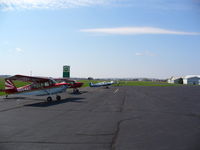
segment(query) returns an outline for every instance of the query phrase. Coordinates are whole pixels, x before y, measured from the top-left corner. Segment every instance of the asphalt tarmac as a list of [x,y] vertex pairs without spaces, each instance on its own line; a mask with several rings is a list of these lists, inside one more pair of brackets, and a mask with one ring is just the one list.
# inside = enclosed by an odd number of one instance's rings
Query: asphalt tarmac
[[135,87],[110,87],[109,89],[103,88],[91,88],[89,87],[81,89],[81,94],[71,94],[70,90],[66,93],[62,95],[63,100],[50,103],[44,102],[45,97],[21,97],[11,96],[7,99],[0,98],[0,150],[200,150],[200,86],[154,87],[143,87],[137,86]]

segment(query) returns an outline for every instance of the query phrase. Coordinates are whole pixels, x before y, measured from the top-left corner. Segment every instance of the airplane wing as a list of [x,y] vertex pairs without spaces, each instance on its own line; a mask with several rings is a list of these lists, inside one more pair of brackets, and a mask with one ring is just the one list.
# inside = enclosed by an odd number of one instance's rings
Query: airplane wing
[[105,82],[94,83],[90,83],[90,85],[89,83],[90,87],[97,87],[106,86],[107,87],[113,84],[114,82],[113,81],[107,82],[103,81]]
[[[64,92],[68,87],[69,86],[65,83],[58,83],[52,78],[43,77],[39,77],[20,75],[15,75],[5,79],[5,92],[8,94],[13,94],[30,95],[41,96],[45,95],[49,95],[48,97],[47,96],[47,101],[52,101],[52,97],[50,95],[55,94]],[[32,83],[21,87],[16,87],[13,82],[15,80],[20,81],[27,82],[31,83],[30,82]],[[56,97],[56,100],[60,100],[61,98],[58,94]],[[6,96],[7,98],[7,95]]]
[[54,78],[55,81],[59,82],[63,82],[63,81],[67,83],[71,82],[75,82],[75,80],[73,80],[66,78]]
[[50,81],[54,80],[50,78],[40,77],[29,76],[19,75],[16,75],[9,77],[4,80],[16,80],[26,82],[34,82],[32,83],[39,82],[44,82],[52,80]]
[[68,84],[70,86],[68,87],[75,88],[79,88],[84,84],[81,82],[76,82],[76,80],[74,80],[67,78],[55,78],[54,80],[58,82],[64,82]]

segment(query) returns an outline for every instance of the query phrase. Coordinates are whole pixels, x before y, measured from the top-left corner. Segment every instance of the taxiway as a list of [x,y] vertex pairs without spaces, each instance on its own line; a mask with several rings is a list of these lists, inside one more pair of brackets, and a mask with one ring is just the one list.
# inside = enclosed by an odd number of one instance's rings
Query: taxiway
[[0,97],[0,149],[3,150],[80,150],[196,150],[200,149],[199,141],[200,137],[200,86],[156,87],[144,87],[136,86],[134,87],[110,87],[109,89],[101,88],[93,88],[87,87],[81,89],[81,94],[70,94],[70,90],[67,94],[62,94],[63,100],[50,103],[44,102],[43,97],[28,97],[24,98],[20,97],[12,96],[7,99]]

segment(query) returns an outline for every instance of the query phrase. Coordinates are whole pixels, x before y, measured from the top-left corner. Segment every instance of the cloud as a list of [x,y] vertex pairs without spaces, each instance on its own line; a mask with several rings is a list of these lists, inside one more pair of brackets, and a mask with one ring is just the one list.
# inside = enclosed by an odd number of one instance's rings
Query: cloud
[[127,35],[132,35],[149,34],[165,34],[182,35],[200,35],[200,32],[190,32],[180,31],[164,29],[160,28],[150,27],[121,27],[119,28],[99,28],[87,29],[83,29],[79,30],[82,32],[97,33],[106,34],[110,34]]
[[135,55],[138,56],[155,56],[157,55],[149,51],[145,51],[143,52],[136,52]]
[[20,48],[15,48],[15,51],[19,53],[23,52],[24,51]]
[[108,5],[122,7],[130,7],[144,9],[151,9],[172,10],[181,10],[194,9],[199,10],[199,0],[174,0],[176,1],[170,0],[143,0],[137,1],[139,0],[0,0],[0,10],[7,11],[15,10],[40,9],[61,9],[77,7],[82,7],[98,5]]
[[1,9],[5,11],[13,10],[28,9],[55,9],[66,8],[77,7],[84,6],[101,5],[105,5],[117,0],[1,0],[0,3],[0,9]]

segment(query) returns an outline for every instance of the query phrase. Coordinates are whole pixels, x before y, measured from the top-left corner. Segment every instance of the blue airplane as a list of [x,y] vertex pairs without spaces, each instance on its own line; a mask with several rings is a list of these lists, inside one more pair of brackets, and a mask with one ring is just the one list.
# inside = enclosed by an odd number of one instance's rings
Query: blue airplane
[[115,82],[113,81],[107,82],[103,81],[105,82],[93,83],[92,82],[88,85],[91,87],[99,87],[103,86],[107,88]]

